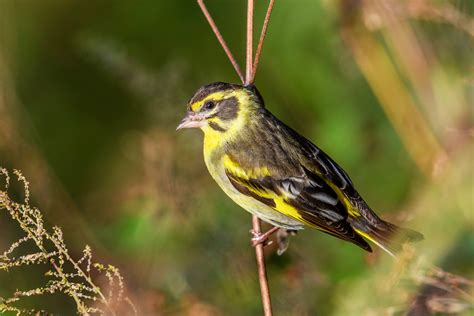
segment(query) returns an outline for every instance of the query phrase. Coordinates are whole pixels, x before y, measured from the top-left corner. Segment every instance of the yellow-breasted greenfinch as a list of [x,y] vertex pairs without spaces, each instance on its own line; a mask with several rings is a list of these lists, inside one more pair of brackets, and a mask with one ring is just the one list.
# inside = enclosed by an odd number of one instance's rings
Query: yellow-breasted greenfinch
[[381,219],[374,213],[357,191],[347,173],[333,160],[317,146],[281,121],[266,109],[262,97],[254,85],[247,86],[218,82],[201,87],[189,101],[186,115],[177,129],[188,128],[200,128],[204,134],[204,160],[211,175],[226,194],[239,205],[262,220],[275,226],[290,230],[300,230],[306,225],[355,244],[368,251],[372,251],[366,240],[373,242],[392,255],[400,248],[401,243],[394,243],[392,236],[398,234],[405,240],[418,240],[424,238],[421,234],[413,230],[402,228]]

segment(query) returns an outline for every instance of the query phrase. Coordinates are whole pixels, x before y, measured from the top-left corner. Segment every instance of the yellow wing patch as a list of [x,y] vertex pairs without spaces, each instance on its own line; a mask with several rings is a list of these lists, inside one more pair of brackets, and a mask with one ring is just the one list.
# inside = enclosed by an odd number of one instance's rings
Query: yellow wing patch
[[270,172],[267,167],[258,167],[249,169],[245,169],[241,167],[238,163],[234,161],[226,154],[223,158],[224,167],[232,174],[241,179],[248,180],[252,178],[256,178],[270,176]]
[[275,210],[276,210],[285,215],[300,221],[302,221],[311,226],[315,226],[308,222],[303,219],[296,208],[286,203],[286,202],[283,197],[277,196],[275,195],[274,201],[275,203]]
[[328,185],[335,191],[340,201],[342,201],[350,216],[355,217],[353,218],[357,217],[361,216],[361,215],[357,209],[355,208],[351,202],[341,190],[335,185],[329,181],[324,177],[323,178]]
[[[257,189],[253,187],[241,182],[240,184],[245,186],[248,190],[257,195],[263,198],[267,199],[271,199],[275,204],[274,209],[279,212],[287,216],[295,219],[301,221],[306,222],[298,212],[296,208],[290,205],[285,201],[285,197],[279,195],[275,192],[271,190],[265,190]],[[224,166],[229,173],[234,175],[234,176],[243,180],[249,180],[253,178],[259,178],[269,176],[271,176],[271,174],[267,167],[261,167],[249,169],[245,169],[241,167],[238,163],[234,161],[226,154],[223,159]]]

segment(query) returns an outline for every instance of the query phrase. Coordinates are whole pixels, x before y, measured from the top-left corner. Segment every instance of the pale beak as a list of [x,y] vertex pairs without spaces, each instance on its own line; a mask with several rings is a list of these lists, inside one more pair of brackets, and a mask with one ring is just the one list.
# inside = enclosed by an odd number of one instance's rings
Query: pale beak
[[178,130],[186,128],[197,128],[201,127],[206,124],[205,118],[203,115],[194,113],[195,112],[189,111],[188,111],[185,116],[181,122],[177,127],[176,130]]

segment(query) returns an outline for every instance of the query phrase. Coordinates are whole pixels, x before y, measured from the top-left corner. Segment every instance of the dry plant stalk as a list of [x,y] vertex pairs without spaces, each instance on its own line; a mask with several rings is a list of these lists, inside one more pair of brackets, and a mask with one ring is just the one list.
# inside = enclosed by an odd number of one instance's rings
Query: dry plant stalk
[[240,67],[231,52],[221,34],[207,8],[204,3],[204,0],[197,0],[198,3],[209,24],[211,28],[215,34],[218,40],[225,52],[237,73],[241,81],[244,82],[244,77],[240,68]]
[[[444,127],[437,127],[437,117],[446,116],[440,112],[446,106],[439,100],[435,77],[442,64],[435,51],[428,49],[428,39],[423,37],[413,20],[425,20],[440,23],[448,23],[474,37],[474,19],[467,15],[450,3],[425,0],[408,1],[388,0],[383,2],[374,0],[358,1],[345,0],[340,2],[343,39],[350,50],[354,60],[395,129],[408,153],[421,171],[429,178],[437,178],[451,161],[450,143],[445,141],[448,134]],[[460,99],[457,103],[467,102]],[[460,124],[452,122],[453,126]]]
[[266,14],[262,28],[260,37],[258,45],[256,51],[254,61],[252,67],[252,74],[250,80],[250,82],[254,82],[259,61],[264,41],[267,31],[270,18],[273,8],[275,0],[270,0],[269,6],[268,6]]
[[[466,313],[474,308],[474,299],[472,292],[474,289],[474,282],[462,276],[447,272],[442,269],[431,264],[423,257],[419,257],[415,256],[414,249],[410,245],[405,245],[404,251],[395,264],[386,281],[380,288],[380,295],[400,297],[399,303],[403,304],[387,307],[374,309],[367,307],[366,313],[372,315],[396,315],[400,313],[410,316],[435,315],[439,313],[456,315]],[[419,289],[409,295],[406,291],[410,289]]]
[[413,299],[408,309],[407,314],[411,316],[422,315],[430,315],[438,313],[449,314],[460,314],[468,311],[474,309],[474,299],[472,292],[474,289],[474,282],[461,276],[447,272],[437,267],[427,267],[423,270],[414,272],[411,276],[412,281],[419,287],[419,291]]
[[[18,290],[9,298],[0,298],[0,314],[6,312],[14,312],[18,315],[25,314],[36,314],[47,313],[44,311],[28,310],[17,307],[18,303],[27,297],[58,293],[62,293],[72,298],[76,304],[77,313],[81,315],[116,315],[119,308],[128,310],[128,314],[137,314],[135,307],[129,298],[125,296],[125,290],[123,278],[116,267],[92,261],[92,250],[88,245],[84,248],[82,257],[77,260],[73,259],[64,241],[62,230],[57,225],[50,229],[46,227],[40,210],[30,205],[30,197],[29,184],[25,177],[17,170],[13,172],[17,177],[19,182],[23,184],[25,196],[23,202],[16,202],[9,196],[10,175],[6,169],[0,167],[0,173],[5,180],[5,186],[0,192],[0,211],[5,209],[26,235],[15,242],[5,251],[0,256],[0,270],[7,271],[11,269],[28,265],[39,265],[50,264],[50,269],[45,274],[49,281],[43,286],[26,290]],[[27,244],[33,244],[36,250],[32,253],[14,256]],[[91,274],[101,275],[107,279],[107,284],[101,288],[93,278]]]
[[[223,38],[206,7],[203,0],[197,0],[198,3],[210,26],[227,55],[238,75],[244,85],[253,85],[255,78],[263,44],[267,31],[269,21],[275,0],[270,0],[264,21],[256,53],[253,59],[253,26],[254,4],[254,0],[248,0],[247,5],[247,21],[246,44],[246,63],[245,80],[243,77],[242,72],[239,66]],[[263,249],[264,245],[261,243],[255,246],[259,280],[264,314],[266,316],[272,316],[271,300],[266,272],[265,261]],[[252,220],[253,227],[252,231],[256,234],[261,234],[260,221],[257,216],[253,215]]]

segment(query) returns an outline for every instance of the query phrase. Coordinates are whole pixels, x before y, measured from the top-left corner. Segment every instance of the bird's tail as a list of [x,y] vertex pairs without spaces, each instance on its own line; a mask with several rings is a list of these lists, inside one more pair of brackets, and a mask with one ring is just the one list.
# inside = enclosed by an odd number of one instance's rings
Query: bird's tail
[[391,255],[394,256],[401,250],[404,243],[422,240],[424,238],[422,234],[416,231],[407,228],[403,228],[385,221],[378,219],[377,223],[373,224],[361,217],[352,220],[351,225],[358,234],[374,243]]

